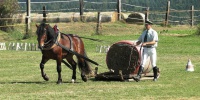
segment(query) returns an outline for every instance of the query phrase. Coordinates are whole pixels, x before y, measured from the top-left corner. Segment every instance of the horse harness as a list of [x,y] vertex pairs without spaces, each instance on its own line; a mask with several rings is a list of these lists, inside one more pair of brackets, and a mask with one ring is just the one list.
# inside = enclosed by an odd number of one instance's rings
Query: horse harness
[[[60,43],[59,42],[61,38],[61,34],[62,33],[58,32],[58,35],[56,40],[54,44],[53,42],[53,45],[51,47],[43,48],[43,50],[51,50],[52,49],[56,46],[60,46]],[[69,49],[73,51],[74,50],[73,45],[73,40],[71,34],[67,34],[64,36],[67,36],[70,42],[70,48]]]
[[73,48],[73,40],[71,34],[68,34],[66,35],[70,41],[70,48],[73,52],[74,49]]
[[[55,44],[54,42],[53,45],[49,47],[43,48],[43,50],[50,50],[54,48],[56,45],[57,47],[57,42],[60,41],[61,36],[59,31]],[[47,43],[49,42],[45,43],[45,44],[49,44]]]
[[[43,50],[50,50],[54,48],[55,46],[59,46],[63,49],[69,52],[70,53],[71,53],[84,59],[98,66],[99,64],[96,62],[83,55],[80,54],[73,50],[73,41],[72,37],[75,35],[71,34],[65,34],[68,38],[70,41],[70,48],[67,47],[59,43],[59,42],[61,38],[61,34],[59,31],[58,34],[56,41],[51,47],[47,48],[43,48]],[[79,41],[80,43],[80,40]]]

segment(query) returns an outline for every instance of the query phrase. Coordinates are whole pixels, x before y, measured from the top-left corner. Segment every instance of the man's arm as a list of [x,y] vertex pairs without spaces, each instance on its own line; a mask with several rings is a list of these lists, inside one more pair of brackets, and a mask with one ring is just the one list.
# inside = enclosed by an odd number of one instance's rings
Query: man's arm
[[153,41],[143,43],[142,46],[145,46],[152,45],[156,44],[157,41],[153,40]]

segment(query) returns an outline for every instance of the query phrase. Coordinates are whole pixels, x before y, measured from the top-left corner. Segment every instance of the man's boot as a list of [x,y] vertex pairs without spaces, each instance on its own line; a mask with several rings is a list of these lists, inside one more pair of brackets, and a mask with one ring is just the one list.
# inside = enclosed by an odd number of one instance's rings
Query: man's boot
[[133,77],[133,78],[136,82],[140,81],[140,79],[144,69],[144,67],[140,66],[136,77]]
[[154,77],[153,81],[157,81],[158,73],[158,69],[156,65],[153,69]]

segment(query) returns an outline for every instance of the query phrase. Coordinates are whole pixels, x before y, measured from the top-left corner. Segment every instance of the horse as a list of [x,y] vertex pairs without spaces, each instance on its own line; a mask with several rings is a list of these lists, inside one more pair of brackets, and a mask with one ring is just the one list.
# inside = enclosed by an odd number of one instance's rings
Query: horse
[[[84,46],[84,44],[82,40],[79,36],[72,34],[66,34],[59,32],[55,32],[53,28],[48,24],[44,23],[42,23],[39,25],[36,24],[37,30],[36,32],[37,34],[38,48],[41,50],[42,54],[42,59],[40,63],[41,74],[44,80],[48,81],[50,79],[44,71],[44,66],[47,61],[51,59],[56,60],[57,64],[57,69],[58,77],[57,84],[61,84],[62,83],[61,70],[61,64],[62,62],[66,64],[67,66],[73,70],[72,73],[72,82],[76,81],[76,69],[77,69],[76,65],[78,64],[79,69],[81,73],[81,77],[84,82],[88,81],[87,80],[87,75],[92,74],[93,72],[90,65],[88,61],[83,58],[85,57],[87,58],[86,52]],[[73,58],[74,54],[76,57],[77,57],[77,63]],[[80,55],[76,55],[72,52],[74,52]],[[70,49],[67,51],[66,49],[62,49],[65,48]],[[67,61],[66,63],[64,60],[65,58]]]

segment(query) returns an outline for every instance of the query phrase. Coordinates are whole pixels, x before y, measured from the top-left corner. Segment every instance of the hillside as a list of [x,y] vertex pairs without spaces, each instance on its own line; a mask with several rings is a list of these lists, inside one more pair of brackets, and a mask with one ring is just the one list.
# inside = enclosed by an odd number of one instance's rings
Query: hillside
[[10,36],[7,35],[9,34],[5,32],[0,30],[0,42],[3,42],[12,40]]
[[[140,35],[144,27],[143,25],[129,24],[121,22],[105,23],[103,23],[102,22],[100,31],[102,35],[94,35],[96,32],[96,23],[90,22],[91,23],[74,22],[72,23],[50,23],[51,26],[53,26],[56,24],[57,24],[61,32],[67,33],[70,34],[76,34],[80,36],[89,37],[94,38],[101,39],[102,36],[106,36],[109,38],[106,40],[112,40],[112,36],[127,36],[127,38],[125,39],[129,40],[133,38],[128,36],[133,35]],[[166,35],[179,36],[190,35],[195,33],[196,29],[195,27],[191,28],[190,26],[184,25],[179,26],[179,25],[171,27],[163,27],[159,25],[153,25],[154,29],[160,34],[158,35]],[[32,42],[36,43],[37,41],[35,31],[36,33],[36,30],[35,23],[32,23],[31,26],[31,36],[30,38],[26,40],[22,40],[24,32],[18,30],[23,30],[23,27],[19,28],[15,31],[8,34],[2,31],[0,31],[0,42],[5,41],[5,42],[14,41],[25,41]],[[122,38],[119,38],[119,40],[122,40]],[[116,39],[115,41],[117,41]]]

